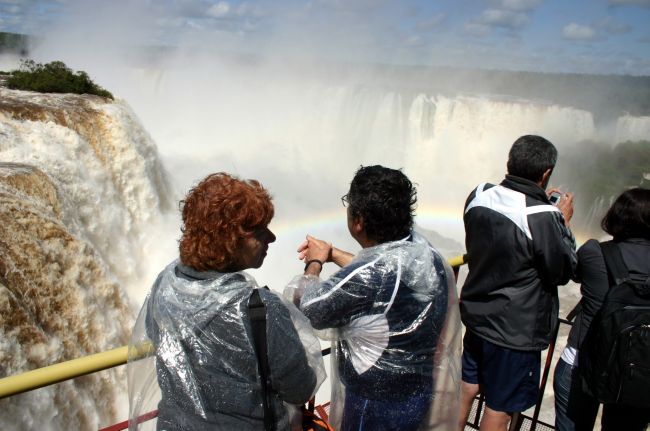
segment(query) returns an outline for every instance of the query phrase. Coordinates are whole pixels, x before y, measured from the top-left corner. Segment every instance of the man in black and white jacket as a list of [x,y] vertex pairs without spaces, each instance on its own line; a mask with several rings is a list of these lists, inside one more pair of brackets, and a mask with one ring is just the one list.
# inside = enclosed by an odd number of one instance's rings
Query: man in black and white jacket
[[517,139],[511,148],[507,165],[508,175],[499,185],[481,184],[469,196],[465,206],[464,217],[469,273],[461,292],[461,315],[466,331],[463,344],[460,430],[464,428],[472,401],[479,390],[485,394],[487,407],[482,419],[481,430],[505,430],[512,416],[533,406],[537,400],[541,357],[541,351],[547,348],[557,323],[559,304],[556,286],[566,284],[574,274],[577,262],[575,240],[568,226],[573,213],[573,194],[563,192],[556,207],[547,198],[555,189],[545,190],[557,159],[557,150],[549,141],[540,136],[526,135]]

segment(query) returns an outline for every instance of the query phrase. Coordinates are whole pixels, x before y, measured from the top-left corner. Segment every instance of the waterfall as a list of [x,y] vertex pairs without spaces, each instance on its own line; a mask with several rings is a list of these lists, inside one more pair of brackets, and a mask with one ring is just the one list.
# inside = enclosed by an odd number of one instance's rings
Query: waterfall
[[589,138],[594,135],[595,129],[591,113],[573,108],[538,102],[471,96],[447,97],[421,95],[417,96],[411,106],[409,118],[410,130],[410,146],[406,150],[408,156],[405,165],[420,184],[441,184],[434,194],[424,195],[426,199],[442,199],[448,202],[462,200],[472,187],[484,181],[500,181],[504,174],[508,150],[516,138],[525,134],[540,134],[552,141],[561,149],[566,143]]
[[[214,131],[220,142],[233,141],[235,146],[249,148],[234,156],[236,166],[260,166],[260,154],[267,155],[269,143],[273,143],[273,151],[283,154],[295,152],[296,163],[282,163],[282,158],[268,154],[269,159],[275,161],[274,168],[289,176],[306,166],[319,173],[319,182],[338,188],[339,195],[346,191],[347,184],[357,166],[377,163],[404,169],[408,176],[420,185],[419,194],[424,205],[461,206],[466,194],[480,182],[501,180],[504,176],[508,150],[516,138],[525,134],[540,134],[554,142],[560,151],[576,142],[594,138],[597,134],[592,112],[545,102],[481,95],[465,95],[447,96],[426,92],[426,88],[416,91],[402,91],[374,86],[355,85],[325,85],[313,83],[305,89],[293,90],[303,96],[296,97],[290,105],[284,103],[282,112],[268,114],[273,120],[274,128],[257,127],[255,140],[237,131],[225,133]],[[250,106],[248,115],[256,119],[258,108]]]
[[650,116],[637,116],[625,115],[618,118],[616,126],[616,143],[619,143],[629,141],[650,140]]
[[[146,261],[150,231],[172,206],[172,196],[153,142],[125,102],[110,103],[98,97],[67,95],[45,95],[0,89],[0,224],[0,376],[6,376],[118,347],[128,343],[136,304],[130,302],[126,291],[149,277]],[[126,391],[124,370],[113,369],[0,400],[0,428],[4,430],[35,429],[51,430],[96,429],[126,417],[125,401]]]

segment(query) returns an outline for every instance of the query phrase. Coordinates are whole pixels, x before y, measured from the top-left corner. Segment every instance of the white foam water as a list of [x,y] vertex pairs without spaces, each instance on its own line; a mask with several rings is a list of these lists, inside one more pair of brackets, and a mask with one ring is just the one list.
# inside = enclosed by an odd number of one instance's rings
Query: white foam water
[[[157,231],[172,206],[172,196],[153,142],[128,106],[122,102],[110,103],[90,96],[44,95],[0,89],[0,224],[0,268],[0,375],[5,376],[122,346],[128,343],[134,313],[141,301],[135,299],[143,283],[150,283],[149,263],[159,252]],[[127,417],[125,373],[119,368],[71,380],[0,401],[0,428],[4,430],[41,429],[45,430],[96,429]]]

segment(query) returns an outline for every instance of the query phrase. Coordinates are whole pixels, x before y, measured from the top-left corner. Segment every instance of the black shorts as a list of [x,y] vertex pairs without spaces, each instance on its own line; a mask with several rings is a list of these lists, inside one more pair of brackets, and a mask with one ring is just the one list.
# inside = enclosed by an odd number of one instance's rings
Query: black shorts
[[481,392],[485,395],[485,399],[487,406],[496,411],[512,413],[524,411],[536,404],[539,390],[541,351],[520,351],[498,346],[473,334],[467,330],[463,342],[462,369],[462,380],[471,384],[479,384]]

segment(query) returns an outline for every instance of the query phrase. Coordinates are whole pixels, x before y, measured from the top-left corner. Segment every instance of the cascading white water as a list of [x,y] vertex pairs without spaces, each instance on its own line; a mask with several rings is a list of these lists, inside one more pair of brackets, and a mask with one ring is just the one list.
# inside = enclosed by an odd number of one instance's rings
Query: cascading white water
[[[107,103],[100,98],[66,95],[42,95],[0,89],[0,289],[0,376],[6,376],[122,346],[128,343],[134,313],[139,305],[129,300],[128,293],[136,297],[144,280],[150,281],[148,259],[156,259],[154,233],[171,205],[171,196],[154,144],[125,103]],[[125,417],[125,373],[116,369],[65,382],[0,401],[0,428],[4,430],[40,429],[47,430],[96,429]]]
[[[313,220],[312,225],[318,226],[325,214],[340,211],[339,236],[346,236],[344,218],[338,199],[345,191],[354,171],[361,165],[378,163],[397,168],[401,167],[419,186],[421,221],[427,227],[447,231],[449,226],[441,226],[436,218],[449,225],[449,216],[438,213],[453,214],[456,220],[448,234],[462,241],[461,212],[468,191],[481,181],[500,181],[504,173],[508,148],[519,135],[530,133],[542,134],[557,144],[561,151],[574,142],[595,137],[596,129],[591,112],[546,102],[512,99],[487,95],[443,95],[428,91],[426,85],[405,89],[394,83],[381,83],[364,75],[329,78],[260,66],[260,70],[242,65],[209,65],[199,71],[173,68],[157,73],[155,81],[143,72],[129,78],[139,85],[123,89],[158,144],[175,182],[185,189],[195,180],[211,171],[222,170],[260,179],[274,193],[277,212],[276,222],[282,226],[295,225],[297,220]],[[293,243],[281,251],[288,253],[294,249]],[[178,99],[183,109],[179,110],[172,106]]]
[[[480,181],[501,181],[509,147],[518,136],[528,133],[542,134],[556,143],[561,150],[577,141],[594,138],[597,132],[591,112],[547,102],[511,99],[487,95],[439,94],[427,89],[426,82],[408,90],[399,82],[383,82],[371,74],[344,74],[324,77],[312,71],[292,70],[275,65],[214,64],[188,61],[188,66],[125,73],[115,84],[133,106],[156,141],[175,183],[184,191],[201,176],[216,170],[225,170],[242,176],[259,178],[275,194],[278,224],[289,224],[298,219],[320,218],[320,214],[335,211],[353,173],[362,164],[379,163],[403,169],[418,184],[421,209],[455,209],[458,220],[466,193]],[[455,238],[463,237],[456,225]]]
[[650,140],[650,116],[635,116],[625,115],[618,118],[616,129],[616,142],[618,143],[627,141]]
[[157,221],[161,213],[172,208],[172,196],[159,160],[155,145],[127,104],[122,102],[106,103],[98,98],[11,91],[0,88],[0,119],[0,152],[3,161],[24,163],[38,168],[47,174],[56,186],[61,204],[63,221],[71,233],[89,242],[109,268],[116,281],[125,286],[138,279],[143,271],[144,246],[146,228]]

